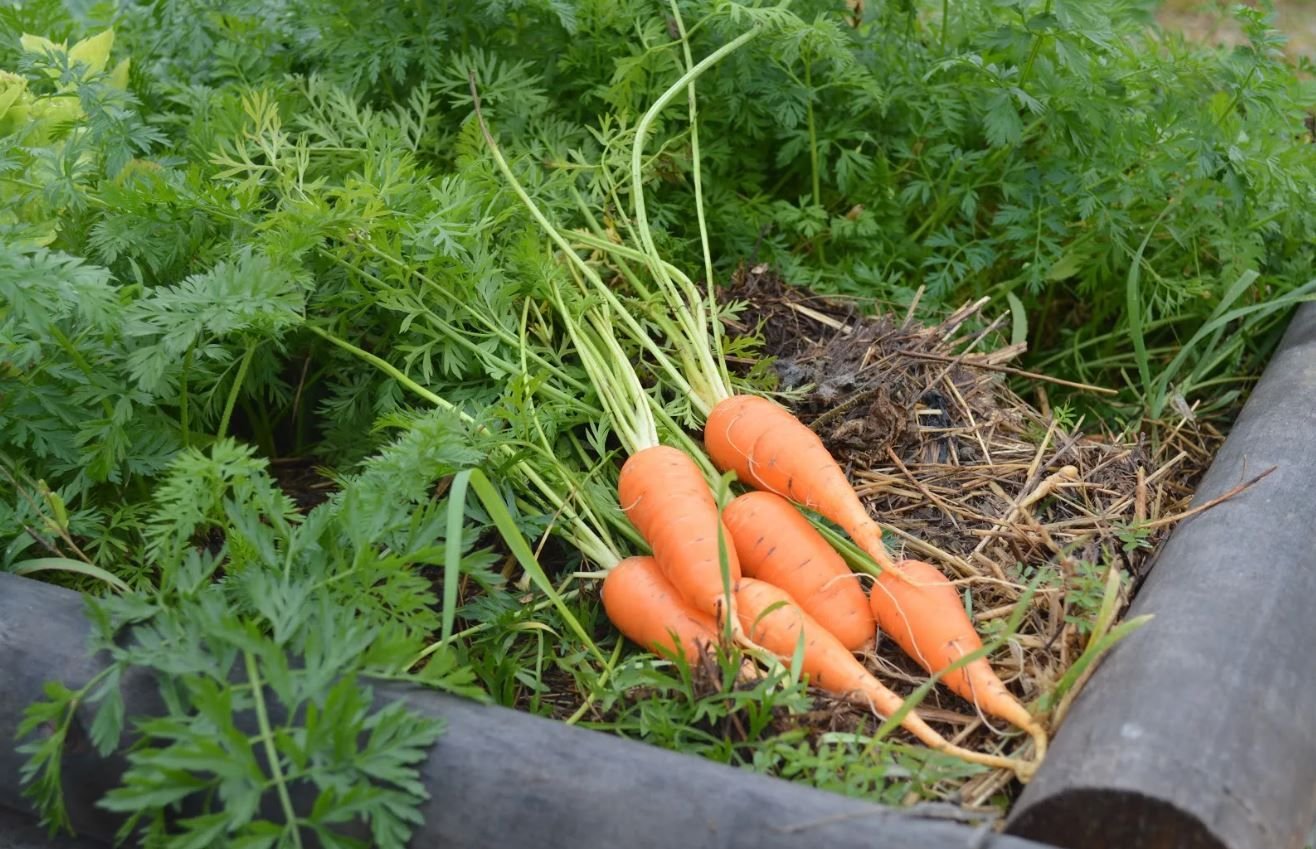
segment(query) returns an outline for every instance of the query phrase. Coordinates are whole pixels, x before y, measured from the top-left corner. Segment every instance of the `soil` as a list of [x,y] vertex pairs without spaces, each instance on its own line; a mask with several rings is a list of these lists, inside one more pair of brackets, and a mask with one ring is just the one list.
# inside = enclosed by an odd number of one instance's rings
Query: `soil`
[[337,484],[329,478],[317,462],[312,458],[274,458],[270,464],[270,473],[280,487],[294,502],[300,512],[307,513],[330,498]]

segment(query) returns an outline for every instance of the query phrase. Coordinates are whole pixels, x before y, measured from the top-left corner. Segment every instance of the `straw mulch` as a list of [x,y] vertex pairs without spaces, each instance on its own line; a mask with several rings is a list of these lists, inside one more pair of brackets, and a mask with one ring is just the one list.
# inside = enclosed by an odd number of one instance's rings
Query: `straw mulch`
[[[986,321],[980,312],[985,302],[968,305],[934,327],[900,317],[865,317],[852,305],[784,285],[767,267],[743,268],[724,297],[745,302],[729,332],[764,339],[759,356],[773,358],[783,398],[827,443],[902,555],[938,564],[969,596],[980,633],[1006,622],[1039,569],[1043,574],[1019,629],[992,661],[1000,676],[1027,704],[1052,691],[1082,653],[1113,566],[1122,576],[1117,609],[1123,611],[1150,565],[1150,558],[1178,519],[1211,505],[1189,506],[1193,486],[1224,438],[1209,424],[1187,420],[1159,429],[1156,442],[1109,433],[1096,422],[1063,423],[1046,400],[1056,381],[1007,366],[1023,351],[1015,347],[983,350],[1001,321]],[[1032,745],[994,719],[989,728],[971,704],[938,687],[919,710],[956,742],[977,749],[1030,758]],[[888,685],[908,693],[927,677],[894,646],[880,643],[868,663]],[[1002,770],[976,776],[947,795],[968,810],[980,807],[1010,784],[1012,775]],[[859,722],[854,709],[835,702],[820,731]],[[1083,680],[1044,719],[1054,729]],[[1010,389],[1009,380],[1039,397],[1036,408]]]

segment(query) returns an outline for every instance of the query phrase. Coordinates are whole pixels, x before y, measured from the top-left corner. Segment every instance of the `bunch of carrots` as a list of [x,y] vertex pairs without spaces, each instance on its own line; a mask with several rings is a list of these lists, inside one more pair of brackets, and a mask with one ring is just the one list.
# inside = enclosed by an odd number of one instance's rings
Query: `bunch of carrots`
[[[879,682],[851,653],[872,647],[879,626],[928,672],[940,673],[983,645],[953,586],[932,564],[910,560],[893,562],[883,546],[880,530],[817,435],[783,407],[758,396],[733,396],[714,409],[704,429],[704,441],[719,470],[731,471],[756,489],[735,498],[720,512],[709,487],[690,458],[675,448],[656,446],[631,456],[623,467],[618,493],[622,508],[652,547],[653,556],[631,558],[605,577],[601,596],[610,620],[630,639],[652,650],[694,659],[701,647],[718,639],[718,606],[725,600],[746,640],[788,661],[803,642],[802,669],[822,689],[860,700],[885,717],[900,711],[903,699]],[[1039,758],[1045,752],[1045,734],[995,674],[987,660],[979,658],[952,671],[942,679],[948,687],[985,711],[1030,732],[1037,742]],[[847,564],[796,506],[806,506],[841,525],[882,568],[869,597]],[[952,745],[912,712],[901,725],[929,747],[992,766],[1005,766],[1028,777],[1032,765],[964,751]],[[717,597],[724,562],[732,580],[730,598]]]
[[[1007,689],[984,656],[982,642],[953,585],[934,565],[914,560],[894,560],[884,545],[881,529],[819,437],[785,407],[762,396],[734,392],[720,348],[718,310],[711,288],[711,264],[705,251],[710,290],[703,292],[658,254],[647,226],[640,166],[644,138],[655,116],[683,90],[689,93],[697,208],[702,226],[694,81],[703,71],[757,35],[753,29],[694,65],[686,45],[687,72],[658,100],[636,127],[631,176],[637,249],[622,247],[604,234],[573,233],[579,245],[608,254],[639,297],[626,304],[539,209],[518,182],[484,122],[474,77],[471,88],[477,116],[496,164],[527,209],[561,251],[579,294],[554,283],[553,302],[627,457],[617,476],[617,505],[650,549],[642,556],[603,555],[601,597],[608,617],[622,634],[648,650],[692,660],[725,635],[752,652],[788,661],[798,656],[813,685],[866,705],[884,718],[900,712],[905,701],[871,674],[853,653],[872,648],[880,628],[924,669],[979,709],[1031,734],[1036,756],[1029,762],[969,751],[951,743],[911,710],[900,724],[928,747],[985,765],[1010,769],[1026,781],[1046,751],[1046,732]],[[616,330],[648,354],[667,387],[680,395],[702,426],[702,446],[668,418],[657,389],[644,387]],[[858,576],[801,509],[835,522],[879,570],[867,594]],[[714,489],[728,472],[749,490],[720,507]],[[666,338],[661,345],[631,313],[642,306]]]

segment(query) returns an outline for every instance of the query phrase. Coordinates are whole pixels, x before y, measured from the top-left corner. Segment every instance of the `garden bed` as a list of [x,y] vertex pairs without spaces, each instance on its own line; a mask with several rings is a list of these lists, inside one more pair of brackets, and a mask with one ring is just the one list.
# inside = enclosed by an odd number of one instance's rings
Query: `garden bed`
[[[1195,471],[1186,445],[1175,452],[1178,462],[1146,473],[1146,448],[1069,433],[1031,409],[1003,384],[1000,361],[966,350],[956,330],[963,315],[933,328],[851,315],[848,306],[787,289],[759,268],[740,277],[736,294],[752,298],[758,314],[791,313],[797,323],[775,352],[783,376],[822,366],[829,349],[865,350],[861,368],[825,368],[855,396],[883,386],[883,403],[852,404],[806,395],[799,404],[815,421],[838,409],[864,427],[864,410],[904,410],[916,422],[931,389],[965,400],[959,412],[941,410],[935,427],[892,430],[888,467],[871,454],[857,475],[904,528],[919,527],[922,552],[948,567],[981,563],[959,579],[975,599],[1001,594],[1000,607],[1016,605],[1018,587],[998,576],[997,550],[1041,557],[1057,579],[1081,579],[1072,550],[1121,545],[1130,580],[1161,559],[1154,599],[1134,598],[1134,611],[1226,623],[1225,611],[1255,589],[1253,604],[1268,607],[1302,598],[1284,590],[1304,569],[1290,521],[1277,521],[1270,505],[1300,489],[1311,436],[1283,424],[1313,414],[1309,388],[1316,310],[1305,309],[1188,512],[1193,517],[1163,558],[1159,545],[1184,511],[1181,475]],[[1013,795],[1008,773],[986,772],[936,788],[954,804],[906,801],[903,814],[716,766],[518,713],[382,682],[374,686],[377,705],[402,701],[448,726],[420,772],[430,798],[415,839],[462,847],[521,840],[590,847],[651,835],[657,845],[701,845],[715,833],[735,834],[728,846],[796,845],[801,833],[837,846],[961,846],[1000,828],[1000,808],[984,805]],[[1148,695],[1163,692],[1166,671],[1187,663],[1193,625],[1171,622],[1146,640],[1133,639],[1125,659],[1094,679],[1101,693],[1085,696],[1015,816],[1017,832],[1068,847],[1191,845],[1216,847],[1279,846],[1306,826],[1307,757],[1284,757],[1309,733],[1302,716],[1277,703],[1265,705],[1269,725],[1297,723],[1290,732],[1258,736],[1227,719],[1208,749],[1190,749],[1212,709],[1186,724]],[[11,685],[0,702],[0,727],[11,733],[53,667],[74,688],[105,667],[82,650],[88,630],[77,594],[6,576],[0,600],[0,633]],[[1047,723],[1058,726],[1086,675],[1060,696],[1056,684],[1072,670],[1093,612],[1073,603],[1083,585],[1059,584],[1064,596],[1049,599],[1043,582],[1011,643],[1019,668],[1001,664],[1013,686],[1053,697]],[[65,785],[73,821],[82,833],[109,838],[121,820],[94,807],[100,795],[116,786],[127,763],[120,754],[103,760],[90,751],[91,714],[81,713],[69,730]],[[1300,655],[1307,618],[1294,611],[1241,629],[1218,626],[1212,665],[1226,678],[1284,675],[1285,662],[1257,663],[1256,646],[1284,639]],[[809,728],[811,736],[872,731],[872,720],[858,710],[815,693],[815,710],[803,716],[779,716],[780,728]],[[924,711],[931,720],[956,726],[957,738],[987,746],[994,737],[966,704],[940,694]],[[135,674],[123,682],[128,713],[147,716],[161,710],[155,681]],[[1032,501],[1018,482],[1045,480],[1048,453],[1075,469],[1054,492]],[[918,675],[897,652],[882,650],[867,660],[885,679],[917,684]],[[1260,569],[1277,581],[1240,581],[1238,561],[1206,552],[1271,550]],[[0,802],[21,809],[20,759],[6,753]],[[1213,783],[1225,770],[1190,765],[1210,760],[1254,766],[1253,781]],[[1209,582],[1219,614],[1185,608],[1175,600]],[[996,508],[1010,521],[990,520],[980,489],[1000,486]],[[671,815],[700,797],[718,800],[702,817]],[[974,552],[975,533],[955,533],[956,521],[963,529],[992,528],[991,543]],[[1229,689],[1240,713],[1258,709],[1242,685]],[[1175,750],[1188,772],[1164,769],[1163,747]],[[1186,691],[1204,674],[1186,669],[1172,689]],[[1005,849],[1044,845],[998,837],[990,844]],[[561,710],[576,708],[579,696],[565,690],[557,700]],[[1146,737],[1115,742],[1133,721]],[[629,797],[634,781],[649,787],[641,803]],[[297,804],[310,804],[310,788],[293,786]],[[1130,546],[1128,523],[1148,531]],[[455,813],[478,806],[488,815],[477,819]],[[1243,470],[1280,461],[1241,482]],[[717,691],[711,666],[701,686]],[[566,773],[576,776],[570,783],[542,779]],[[734,722],[719,731],[734,739]],[[680,771],[680,783],[660,779]]]
[[[756,349],[739,363],[743,369],[773,369],[789,402],[842,463],[873,514],[883,522],[893,551],[933,562],[953,577],[984,635],[996,634],[1029,593],[1028,609],[995,662],[1012,689],[1053,725],[1059,725],[1097,653],[1083,654],[1113,627],[1146,573],[1146,566],[1181,516],[1207,508],[1192,502],[1193,488],[1224,438],[1211,423],[1183,420],[1151,439],[1088,428],[1065,410],[1041,412],[1020,397],[1018,386],[1047,402],[1048,388],[1066,393],[1099,390],[1015,369],[1018,348],[989,349],[982,343],[1001,322],[982,319],[983,302],[958,310],[939,325],[923,326],[906,316],[866,315],[851,301],[822,297],[785,284],[772,268],[742,268],[723,298],[746,305],[727,332]],[[735,762],[751,765],[782,740],[805,739],[807,752],[847,777],[834,785],[820,769],[812,780],[857,795],[879,794],[889,802],[954,802],[966,819],[1000,825],[1019,786],[1007,770],[965,772],[951,762],[924,763],[918,780],[890,779],[826,757],[836,741],[865,740],[882,724],[870,712],[811,688],[812,708],[805,712],[778,706],[772,722],[755,730],[743,709],[731,709],[707,726]],[[661,711],[653,700],[664,691],[645,688],[599,695],[574,688],[566,675],[558,677],[560,687],[518,705],[600,730],[644,738],[629,726],[636,711]],[[918,712],[969,748],[1027,758],[1031,745],[941,687],[934,689]],[[879,636],[878,650],[865,653],[865,664],[898,692],[909,695],[927,678],[899,648]],[[666,690],[665,696],[715,702],[726,682],[712,659],[693,671],[687,696]],[[787,774],[794,769],[788,758],[767,771]]]
[[[1200,505],[1224,499],[1209,511],[1184,521],[1155,558],[1154,567],[1129,612],[1152,617],[1149,624],[1115,648],[1061,730],[1048,764],[1024,793],[1012,815],[1011,832],[1078,849],[1167,846],[1224,849],[1309,846],[1316,821],[1316,695],[1309,656],[1316,625],[1309,608],[1316,581],[1309,530],[1316,518],[1310,482],[1316,467],[1316,304],[1298,310],[1280,347],[1198,488]],[[1237,494],[1239,486],[1260,475],[1265,478],[1249,492]]]
[[[842,462],[874,514],[882,518],[892,548],[933,562],[953,575],[983,633],[990,636],[1015,612],[1026,591],[1032,598],[996,662],[1005,680],[1051,726],[1058,725],[1083,683],[1098,620],[1103,634],[1115,625],[1156,549],[1191,502],[1193,485],[1221,438],[1215,429],[1185,421],[1155,441],[1084,430],[1082,424],[1034,409],[1011,386],[1023,386],[1046,402],[1049,380],[1011,367],[1017,349],[988,350],[982,343],[998,323],[981,318],[982,303],[966,306],[935,326],[922,326],[906,317],[865,316],[850,302],[810,295],[761,266],[741,269],[724,298],[746,305],[727,332],[763,346],[740,362],[740,367],[774,370],[793,405]],[[910,738],[899,732],[870,767],[857,762],[880,721],[869,712],[809,688],[810,709],[788,700],[771,709],[771,721],[755,725],[753,701],[724,701],[725,682],[714,658],[694,668],[685,687],[644,672],[649,664],[635,654],[633,674],[665,686],[637,686],[620,671],[614,688],[579,689],[567,673],[545,677],[556,686],[517,697],[517,708],[606,732],[671,747],[634,726],[632,718],[666,710],[671,699],[711,713],[690,728],[713,736],[723,760],[786,776],[800,763],[815,762],[804,782],[906,806],[928,804],[976,827],[1000,828],[1019,787],[1008,770],[986,771],[936,759],[907,761]],[[965,701],[937,687],[918,711],[957,742],[974,749],[1027,757],[1031,746],[1022,735],[1004,735]],[[293,459],[272,464],[271,476],[304,514],[336,493],[332,475],[317,465]],[[926,677],[897,647],[883,642],[863,657],[868,667],[902,694],[911,694]],[[480,631],[481,622],[457,616],[456,632]],[[569,560],[553,562],[551,545],[544,561],[552,574],[569,569]],[[742,698],[756,701],[774,688],[748,687]],[[594,604],[595,588],[585,586],[582,611]],[[597,632],[604,645],[616,639],[607,627]],[[211,549],[224,545],[222,535],[206,542]]]
[[[1316,148],[1310,142],[1311,87],[1280,53],[1264,13],[1238,7],[1239,48],[1214,52],[1165,35],[1139,4],[1039,0],[842,4],[826,0],[424,5],[406,0],[252,0],[217,16],[208,0],[93,4],[35,0],[0,10],[0,563],[16,596],[46,599],[81,645],[81,669],[40,659],[56,641],[4,630],[28,665],[5,720],[17,736],[5,798],[59,825],[116,821],[149,845],[289,845],[365,832],[379,849],[401,849],[431,820],[453,840],[469,796],[425,793],[480,760],[480,716],[530,737],[559,735],[571,772],[590,773],[573,748],[690,771],[711,788],[735,774],[786,806],[876,816],[872,803],[968,821],[969,835],[999,831],[1051,735],[1082,711],[1098,662],[1151,627],[1123,612],[1157,581],[1152,558],[1184,518],[1200,523],[1273,484],[1256,468],[1192,493],[1296,305],[1316,294]],[[627,822],[562,781],[539,800],[541,818],[591,822],[602,840]],[[813,581],[791,599],[749,571],[737,587],[732,555],[795,553]],[[797,614],[839,586],[850,618],[869,629],[847,652],[839,622]],[[746,488],[781,519],[729,530]],[[677,787],[632,823],[646,834],[669,818]],[[484,793],[515,805],[516,775],[490,772]],[[648,595],[607,594],[626,575],[649,574]],[[40,604],[15,609],[34,634],[43,628]],[[733,810],[719,829],[755,831]],[[74,761],[102,779],[70,782]],[[642,454],[652,477],[625,476]],[[438,695],[376,698],[409,687]]]
[[[1023,400],[1019,388],[1047,403],[1048,392],[1100,391],[1029,373],[1011,366],[1019,348],[991,349],[982,343],[1008,316],[992,321],[981,318],[982,303],[967,305],[936,326],[922,326],[905,316],[864,316],[853,303],[820,297],[787,285],[769,268],[743,268],[727,296],[747,303],[737,327],[755,332],[793,405],[848,471],[873,514],[885,523],[893,550],[933,562],[953,576],[984,634],[1005,623],[1036,577],[1030,607],[1000,662],[1011,687],[1058,726],[1076,692],[1083,667],[1074,668],[1089,643],[1104,600],[1117,617],[1139,585],[1154,553],[1189,506],[1195,485],[1223,438],[1211,424],[1184,421],[1150,439],[1087,429],[1066,410],[1042,412]],[[950,726],[955,739],[1008,752],[1026,744],[1021,736],[1001,744],[997,728],[963,700],[938,687],[921,712]],[[990,802],[1013,784],[1008,772],[997,770],[937,790],[980,814],[991,814]],[[878,653],[867,657],[871,669],[910,692],[926,677],[899,649],[879,638]],[[865,727],[862,711],[836,703],[847,730]],[[824,730],[836,728],[837,718],[823,713]]]
[[[400,705],[445,723],[446,733],[421,759],[419,776],[428,796],[418,812],[421,819],[409,845],[476,849],[491,846],[571,846],[583,849],[607,849],[623,843],[634,847],[718,846],[760,849],[796,847],[802,840],[855,849],[959,849],[985,837],[983,827],[958,821],[952,810],[934,806],[906,813],[593,733],[515,711],[388,683],[377,683],[374,692],[379,706]],[[76,594],[33,581],[0,574],[0,646],[5,650],[8,687],[0,696],[0,730],[12,732],[22,707],[39,693],[51,665],[59,665],[67,682],[75,687],[102,667],[81,649],[89,629]],[[124,757],[97,758],[86,739],[87,715],[78,719],[66,761],[70,814],[80,833],[109,841],[123,821],[99,808],[96,800],[120,783]],[[160,712],[155,682],[142,675],[125,680],[127,706],[132,713],[148,715]],[[18,779],[19,758],[5,750],[0,753],[0,804],[24,810]],[[1039,844],[1017,838],[995,838],[993,849],[1046,849]],[[300,810],[310,806],[316,794],[309,786],[293,786],[293,802]],[[348,824],[347,835],[369,842],[370,830]],[[256,733],[254,716],[238,719],[242,732]],[[196,813],[186,805],[179,816]]]

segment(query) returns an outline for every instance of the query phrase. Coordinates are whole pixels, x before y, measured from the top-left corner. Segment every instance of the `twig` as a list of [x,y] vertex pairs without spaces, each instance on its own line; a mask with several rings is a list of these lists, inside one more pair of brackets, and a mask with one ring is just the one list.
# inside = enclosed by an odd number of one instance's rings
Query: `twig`
[[[1181,452],[1169,460],[1154,472],[1145,477],[1147,486],[1157,483],[1171,471],[1176,466],[1191,456],[1185,450]],[[1131,500],[1136,497],[1136,491],[1134,497],[1126,496],[1110,508],[1109,512],[1113,514],[1122,513],[1128,506]],[[1158,490],[1158,502],[1162,491]]]
[[823,325],[847,335],[853,334],[853,330],[850,326],[824,313],[798,303],[788,302],[785,306]]
[[843,415],[851,410],[861,402],[868,398],[876,396],[878,389],[871,388],[861,390],[842,400],[830,409],[816,417],[809,425],[810,429],[817,432],[833,420]]
[[1273,466],[1248,481],[1234,487],[1229,491],[1198,506],[1178,514],[1166,517],[1147,523],[1144,527],[1150,529],[1156,528],[1192,517],[1242,493],[1275,471],[1279,467]]
[[1140,525],[1146,521],[1147,517],[1147,488],[1146,473],[1143,466],[1139,465],[1137,469],[1137,479],[1135,489],[1134,512],[1135,518],[1135,522]]
[[925,352],[901,349],[896,352],[912,358],[946,362],[954,362],[975,368],[1009,374],[1104,395],[1118,395],[1118,390],[1067,380],[1008,366],[987,363],[970,359]]
[[909,481],[926,497],[938,506],[949,519],[956,530],[960,529],[960,524],[947,504],[939,497],[933,493],[920,481],[914,477],[892,448],[888,445],[887,454]]
[[[1012,523],[1021,505],[1034,503],[1043,496],[1021,499],[1017,502],[1005,495],[994,481],[988,481],[989,486],[1010,506],[1005,515],[993,523],[993,528],[979,542],[973,551],[975,555],[983,552],[990,539]],[[1056,424],[1053,419],[1036,452],[1025,476],[1026,482],[1032,478],[1041,464],[1041,460],[1056,429]],[[1064,479],[1071,480],[1079,475],[1075,466],[1066,466],[1042,482],[1034,492],[1034,495],[1046,488],[1046,495],[1056,484],[1050,482],[1058,475],[1063,473]],[[978,533],[978,529],[973,530]]]
[[1018,503],[1015,510],[1026,510],[1041,499],[1046,497],[1066,483],[1077,481],[1079,477],[1079,470],[1074,465],[1065,465],[1044,480],[1031,494]]
[[988,465],[993,463],[992,457],[973,414],[972,410],[954,382],[947,374],[943,380],[953,396],[963,409],[971,427],[973,434],[982,450]]
[[958,572],[963,575],[975,575],[979,572],[963,559],[912,535],[895,526],[887,523],[884,528],[902,539],[911,548],[920,552],[926,556],[930,556],[939,559],[945,563],[955,566]]
[[914,294],[906,313],[905,319],[902,323],[902,328],[907,327],[912,324],[915,318],[917,308],[925,291],[925,286],[920,284]]

